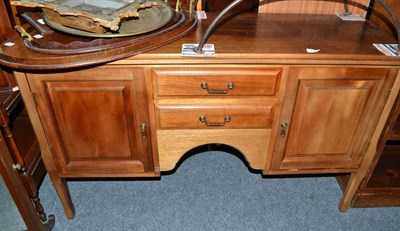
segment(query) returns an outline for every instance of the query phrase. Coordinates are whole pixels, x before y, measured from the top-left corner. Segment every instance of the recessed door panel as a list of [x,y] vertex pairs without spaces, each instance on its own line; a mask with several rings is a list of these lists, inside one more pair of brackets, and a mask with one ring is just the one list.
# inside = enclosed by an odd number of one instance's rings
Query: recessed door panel
[[115,68],[96,68],[91,70],[51,74],[41,74],[29,75],[31,86],[39,108],[40,116],[48,138],[50,148],[63,176],[72,177],[117,176],[141,176],[141,173],[150,173],[154,171],[154,167],[151,144],[144,75],[143,71],[139,70]]
[[95,158],[109,159],[124,158],[137,158],[138,149],[135,145],[130,146],[136,139],[134,129],[131,88],[129,81],[115,81],[111,82],[103,81],[98,81],[94,82],[46,82],[46,86],[49,96],[49,101],[54,111],[61,134],[66,146],[69,161],[80,160],[89,160]]
[[350,172],[358,167],[367,147],[379,117],[379,113],[383,108],[387,94],[397,74],[396,70],[381,69],[343,68],[317,68],[307,67],[303,68],[292,68],[289,73],[285,95],[280,115],[279,125],[276,133],[276,137],[270,171],[289,171],[298,172],[322,169],[328,172]]

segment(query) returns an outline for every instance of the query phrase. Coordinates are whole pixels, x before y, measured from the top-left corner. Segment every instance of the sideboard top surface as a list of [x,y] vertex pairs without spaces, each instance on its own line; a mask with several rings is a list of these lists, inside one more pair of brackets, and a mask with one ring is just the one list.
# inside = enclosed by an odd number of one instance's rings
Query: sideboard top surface
[[[215,58],[181,57],[181,46],[185,43],[198,43],[216,14],[209,13],[207,19],[198,20],[196,28],[186,36],[166,45],[144,53],[129,57],[125,57],[118,59],[104,58],[105,51],[76,55],[63,55],[43,54],[29,50],[24,46],[22,40],[16,32],[0,37],[0,43],[13,38],[18,44],[12,48],[2,46],[0,53],[0,64],[19,69],[60,69],[87,66],[109,62],[113,65],[126,64],[194,64],[215,63],[236,64],[240,63],[287,64],[358,64],[381,65],[399,65],[400,57],[385,56],[374,47],[372,43],[397,43],[393,37],[381,31],[370,22],[348,21],[343,21],[335,15],[316,15],[244,13],[226,18],[211,35],[207,43],[215,44],[216,54]],[[308,48],[321,50],[315,54],[309,54],[305,51]],[[100,61],[97,57],[103,57]]]
[[[210,19],[200,20],[196,30],[181,39],[167,45],[122,61],[132,62],[150,60],[158,60],[158,62],[189,62],[197,63],[208,62],[227,62],[256,63],[260,62],[271,63],[292,63],[296,64],[309,63],[337,63],[350,62],[355,63],[372,61],[377,64],[381,61],[392,64],[399,65],[400,58],[394,57],[388,57],[379,52],[372,43],[397,43],[393,37],[381,31],[370,22],[348,21],[343,21],[335,15],[315,15],[246,13],[228,19],[221,23],[217,30],[212,33],[207,43],[215,44],[216,58],[195,58],[181,57],[180,53],[182,44],[189,43],[198,43],[203,35],[214,15]],[[321,50],[315,54],[310,54],[305,51],[308,48]]]

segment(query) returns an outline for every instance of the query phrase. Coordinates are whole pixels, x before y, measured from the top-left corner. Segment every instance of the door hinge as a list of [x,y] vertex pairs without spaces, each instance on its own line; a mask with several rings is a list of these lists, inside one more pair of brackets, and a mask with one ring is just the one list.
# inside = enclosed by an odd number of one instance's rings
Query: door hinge
[[47,140],[48,147],[47,147],[50,154],[54,159],[53,147],[49,144],[49,143]]
[[143,123],[141,125],[141,130],[142,138],[143,140],[147,138],[146,125],[147,124]]
[[36,99],[35,96],[34,92],[30,92],[31,98],[32,101],[35,107],[37,107]]
[[385,100],[385,106],[388,101],[392,91],[392,90],[391,88],[388,92],[388,93]]
[[371,141],[367,141],[369,142],[366,144],[365,150],[364,148],[364,153],[366,153],[367,152],[369,147],[371,143]]

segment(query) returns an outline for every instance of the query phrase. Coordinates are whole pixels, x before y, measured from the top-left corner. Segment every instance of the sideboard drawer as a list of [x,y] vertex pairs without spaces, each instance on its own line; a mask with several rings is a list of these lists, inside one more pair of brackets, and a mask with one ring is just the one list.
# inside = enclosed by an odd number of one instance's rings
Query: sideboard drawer
[[239,98],[228,98],[224,99],[216,98],[204,100],[205,99],[159,99],[157,108],[159,119],[159,128],[164,129],[178,128],[181,129],[193,129],[216,128],[271,128],[273,117],[273,107],[276,102],[276,98],[256,97],[249,97],[245,99]]
[[248,95],[271,96],[275,95],[279,86],[280,79],[282,68],[206,68],[208,67],[200,68],[196,67],[194,68],[157,68],[152,70],[153,81],[155,82],[156,93],[160,96],[184,96],[227,95]]

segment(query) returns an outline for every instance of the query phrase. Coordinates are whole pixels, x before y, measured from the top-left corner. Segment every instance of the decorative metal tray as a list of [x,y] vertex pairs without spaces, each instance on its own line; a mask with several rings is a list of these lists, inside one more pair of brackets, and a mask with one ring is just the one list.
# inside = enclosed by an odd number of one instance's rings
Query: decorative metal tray
[[[118,31],[122,22],[130,18],[141,18],[139,11],[142,9],[152,8],[161,4],[165,7],[166,4],[160,1],[134,0],[17,0],[12,2],[13,5],[28,7],[41,7],[47,15],[53,11],[59,19],[64,20],[68,21],[67,26],[77,29],[84,29],[90,24],[96,26],[100,26],[112,31]],[[160,16],[156,14],[153,14],[150,20],[160,21]],[[94,31],[99,31],[98,29]]]
[[43,16],[45,23],[52,28],[69,34],[87,37],[100,38],[106,38],[123,37],[137,35],[142,34],[156,30],[166,25],[173,17],[174,11],[169,5],[164,2],[158,0],[154,0],[158,4],[149,8],[145,8],[140,10],[140,17],[128,18],[122,21],[119,27],[118,31],[108,31],[104,33],[95,33],[65,26],[61,24],[48,19],[46,15]]

